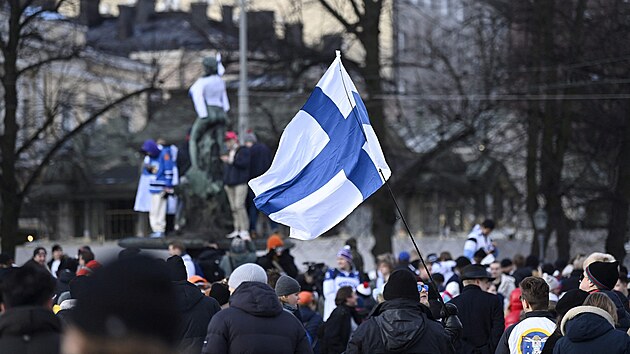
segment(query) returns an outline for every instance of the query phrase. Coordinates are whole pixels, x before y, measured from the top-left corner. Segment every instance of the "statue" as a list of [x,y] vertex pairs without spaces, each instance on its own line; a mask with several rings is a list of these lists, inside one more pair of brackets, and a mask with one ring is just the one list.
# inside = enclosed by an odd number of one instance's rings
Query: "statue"
[[225,149],[223,139],[228,121],[227,113],[230,107],[227,95],[225,83],[218,73],[223,69],[218,58],[206,57],[203,61],[205,75],[196,80],[189,90],[189,94],[193,102],[197,117],[190,132],[189,151],[191,165],[182,179],[178,193],[184,201],[184,207],[178,218],[178,223],[189,229],[229,229],[229,206],[223,192],[223,165],[220,156]]

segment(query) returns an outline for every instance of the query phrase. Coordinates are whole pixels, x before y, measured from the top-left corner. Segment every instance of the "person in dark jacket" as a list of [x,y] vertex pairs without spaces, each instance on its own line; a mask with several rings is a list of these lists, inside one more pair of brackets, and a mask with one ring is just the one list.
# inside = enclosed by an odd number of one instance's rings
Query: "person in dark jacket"
[[630,315],[625,309],[621,300],[617,294],[612,291],[616,283],[619,276],[618,266],[620,262],[607,262],[597,261],[591,263],[585,267],[579,287],[580,289],[589,293],[598,292],[606,294],[613,302],[616,306],[618,319],[617,328],[627,332],[630,327]]
[[166,262],[175,292],[176,300],[176,308],[181,313],[182,318],[177,331],[180,342],[178,346],[178,352],[186,354],[199,354],[201,351],[209,322],[216,313],[221,310],[219,303],[213,298],[205,296],[202,293],[195,285],[186,280],[187,272],[181,257],[177,256],[171,256]]
[[343,352],[347,345],[351,335],[361,322],[358,314],[356,308],[358,298],[352,287],[348,286],[343,286],[337,292],[335,299],[336,308],[332,312],[330,316],[325,323],[322,344],[321,352],[327,354],[338,354]]
[[[260,176],[268,170],[271,165],[273,158],[272,152],[266,144],[259,142],[256,136],[253,132],[247,132],[244,136],[243,140],[246,147],[249,148],[250,154],[250,166],[249,170],[250,174],[250,180]],[[253,201],[255,194],[249,187],[246,202],[249,220],[249,230],[252,237],[256,237],[256,227],[258,219],[259,211],[256,207]],[[277,231],[277,224],[270,219],[270,227],[273,232]]]
[[230,237],[240,236],[243,238],[249,238],[249,221],[245,207],[245,201],[248,191],[249,171],[251,158],[249,148],[238,145],[238,137],[235,132],[229,131],[225,133],[225,143],[228,149],[227,154],[221,156],[221,160],[225,163],[223,182],[230,206],[234,224],[234,231],[226,236]]
[[493,279],[483,265],[467,265],[462,271],[461,277],[464,287],[460,295],[450,301],[459,308],[459,317],[463,325],[463,330],[461,340],[456,347],[457,352],[464,354],[472,353],[487,354],[494,353],[504,329],[503,304],[497,296],[486,292],[489,284]]
[[290,254],[289,249],[284,247],[284,242],[278,234],[271,234],[267,241],[267,253],[257,259],[256,263],[258,264],[266,270],[275,269],[281,274],[285,274],[295,279],[299,273],[293,256]]
[[613,354],[630,353],[630,338],[625,332],[615,329],[615,322],[614,317],[616,308],[611,299],[610,308],[610,312],[595,306],[579,306],[569,310],[563,319],[560,325],[563,336],[555,345],[553,354],[583,354],[600,353]]
[[265,271],[258,265],[251,263],[247,263],[235,269],[228,281],[228,285],[232,294],[229,301],[230,307],[219,312],[213,317],[209,324],[206,339],[202,350],[203,354],[242,353],[303,353],[308,354],[312,351],[302,324],[293,315],[283,310],[274,290],[267,283],[267,277]]
[[60,337],[62,330],[61,323],[51,310],[52,306],[52,297],[55,285],[54,279],[43,266],[26,266],[11,269],[2,284],[1,289],[4,310],[0,317],[0,353],[15,353],[52,354],[60,352]]
[[430,311],[426,306],[421,304],[415,276],[407,270],[398,270],[393,272],[384,288],[383,294],[385,301],[374,308],[370,318],[359,326],[350,339],[345,354],[366,353],[439,353],[444,354],[455,353],[450,339],[442,325],[436,321],[429,319]]
[[562,337],[562,333],[560,327],[562,320],[568,311],[583,304],[588,294],[588,293],[576,288],[567,292],[561,297],[556,305],[555,310],[557,314],[556,323],[556,327],[553,333],[548,338],[540,354],[552,354],[557,341]]
[[522,292],[520,298],[525,314],[521,321],[508,327],[502,336],[496,349],[495,354],[518,354],[531,352],[538,353],[543,349],[549,336],[552,334],[556,326],[552,314],[548,311],[549,303],[549,287],[544,279],[537,277],[526,277],[520,284],[520,288]]
[[76,277],[75,273],[68,269],[62,269],[58,271],[58,275],[56,280],[56,284],[55,291],[53,298],[57,301],[58,297],[63,293],[70,290],[69,283]]
[[73,272],[76,272],[77,262],[75,259],[71,258],[64,254],[61,245],[55,244],[52,248],[52,259],[46,264],[55,278],[57,278],[59,273],[65,269],[69,269]]
[[311,346],[314,354],[320,354],[320,343],[318,337],[318,332],[323,323],[323,318],[317,311],[317,306],[316,293],[309,291],[303,291],[299,293],[299,311],[305,328],[312,340]]

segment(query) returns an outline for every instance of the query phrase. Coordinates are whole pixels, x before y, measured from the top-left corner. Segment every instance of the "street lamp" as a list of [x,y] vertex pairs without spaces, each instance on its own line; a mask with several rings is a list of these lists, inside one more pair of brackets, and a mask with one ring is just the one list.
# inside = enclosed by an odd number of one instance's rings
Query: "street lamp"
[[544,243],[544,231],[546,230],[548,221],[548,217],[547,213],[543,208],[539,207],[533,216],[533,220],[535,229],[537,234],[539,245],[539,258],[544,261],[544,250],[545,252]]

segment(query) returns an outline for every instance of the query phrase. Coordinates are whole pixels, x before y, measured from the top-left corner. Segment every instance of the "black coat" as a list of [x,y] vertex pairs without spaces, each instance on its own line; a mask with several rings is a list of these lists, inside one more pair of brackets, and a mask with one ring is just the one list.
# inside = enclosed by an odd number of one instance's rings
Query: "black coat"
[[209,324],[205,343],[202,350],[203,354],[240,353],[260,354],[291,353],[312,353],[312,351],[303,326],[296,317],[283,310],[274,290],[266,284],[255,282],[243,282],[234,292],[230,298],[230,307],[219,312],[214,316]]
[[340,305],[335,308],[327,320],[324,326],[324,332],[321,344],[321,354],[339,354],[343,352],[347,345],[352,332],[351,321],[354,320],[357,325],[360,323],[359,317],[354,308],[351,308],[345,305]]
[[345,354],[363,353],[367,354],[394,353],[439,353],[444,354],[455,353],[450,340],[441,324],[427,317],[429,310],[418,302],[407,299],[393,299],[382,303],[376,306],[369,319],[360,325],[351,337],[346,349]]
[[60,352],[60,346],[61,324],[58,318],[49,310],[43,307],[26,306],[7,309],[8,310],[0,316],[0,353],[56,354]]
[[254,144],[249,148],[251,157],[250,162],[250,179],[258,177],[267,171],[271,165],[273,159],[273,155],[270,149],[264,144],[259,142]]
[[178,348],[179,353],[193,354],[191,353],[199,354],[202,348],[208,325],[214,314],[221,310],[220,306],[214,298],[204,296],[196,286],[186,281],[175,281],[173,284],[176,296],[176,304],[178,311],[182,315],[180,324],[178,327],[178,337],[180,341]]
[[504,326],[503,305],[497,296],[483,291],[477,285],[469,285],[464,287],[460,295],[450,301],[455,304],[459,310],[459,317],[463,327],[461,339],[456,346],[457,352],[462,354],[475,353],[483,354],[488,353],[494,353],[504,330]]

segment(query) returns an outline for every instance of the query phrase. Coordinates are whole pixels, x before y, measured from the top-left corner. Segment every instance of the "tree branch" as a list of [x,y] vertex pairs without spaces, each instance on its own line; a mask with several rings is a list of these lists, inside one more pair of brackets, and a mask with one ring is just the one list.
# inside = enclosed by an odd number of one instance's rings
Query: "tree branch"
[[357,35],[356,29],[357,25],[356,23],[354,24],[347,22],[345,18],[336,10],[329,4],[327,0],[319,0],[319,3],[334,17],[345,27],[346,31],[347,31],[356,35]]
[[18,157],[31,146],[34,142],[38,140],[39,135],[43,132],[54,122],[55,116],[55,115],[51,113],[46,120],[34,134],[17,150],[16,155]]
[[358,18],[362,18],[363,14],[361,13],[358,5],[356,1],[357,0],[350,0],[351,4],[355,13]]
[[101,116],[122,103],[134,97],[153,90],[155,79],[151,84],[151,85],[124,95],[113,101],[91,115],[73,130],[69,132],[58,140],[56,142],[46,154],[30,176],[20,192],[20,197],[24,197],[26,195],[33,184],[41,174],[44,168],[59,149],[69,140],[83,131],[88,126],[98,119]]
[[17,73],[17,77],[31,70],[36,69],[44,65],[57,61],[61,61],[68,60],[79,57],[80,49],[75,47],[70,53],[64,54],[60,54],[60,55],[47,58],[39,62],[29,65],[21,69]]

